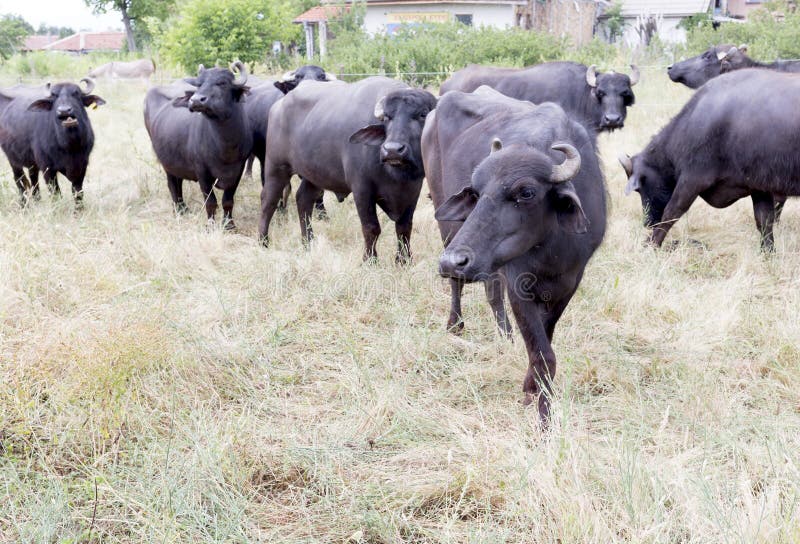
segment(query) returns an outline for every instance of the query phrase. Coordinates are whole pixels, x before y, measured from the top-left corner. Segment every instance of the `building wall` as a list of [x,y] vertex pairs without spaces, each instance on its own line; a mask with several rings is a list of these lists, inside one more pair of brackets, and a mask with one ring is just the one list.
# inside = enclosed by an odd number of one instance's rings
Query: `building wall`
[[[682,18],[680,17],[668,17],[664,16],[658,28],[658,34],[660,39],[665,42],[672,43],[686,43],[686,30],[677,27]],[[637,19],[634,17],[626,17],[623,39],[628,46],[635,47],[642,44],[641,39],[637,31]]]
[[728,13],[732,16],[737,16],[746,17],[753,11],[763,6],[765,2],[761,2],[752,0],[728,0]]
[[597,11],[597,3],[593,0],[555,0],[542,3],[536,1],[530,2],[525,10],[526,19],[531,28],[542,31],[561,37],[569,37],[574,44],[579,46],[588,43],[593,37]]
[[511,3],[505,4],[475,4],[461,3],[457,4],[438,3],[434,4],[394,5],[367,5],[364,21],[364,25],[368,33],[377,33],[391,30],[393,26],[405,22],[411,23],[424,19],[426,13],[434,22],[441,22],[445,19],[454,20],[456,14],[472,15],[472,23],[474,27],[485,26],[503,28],[515,26],[515,5]]

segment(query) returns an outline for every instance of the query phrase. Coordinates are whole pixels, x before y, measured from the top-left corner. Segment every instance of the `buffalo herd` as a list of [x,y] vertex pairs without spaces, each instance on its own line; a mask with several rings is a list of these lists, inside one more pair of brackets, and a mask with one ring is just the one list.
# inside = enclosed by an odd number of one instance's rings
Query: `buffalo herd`
[[[522,69],[469,65],[441,84],[440,97],[397,80],[375,76],[347,84],[318,66],[304,66],[272,82],[249,77],[244,64],[235,61],[228,69],[199,67],[197,76],[148,90],[144,104],[144,121],[156,155],[165,172],[175,211],[184,214],[183,179],[199,182],[209,222],[216,220],[216,189],[222,190],[223,228],[234,229],[233,200],[245,168],[257,160],[261,167],[261,215],[258,225],[259,241],[267,246],[272,216],[286,203],[294,174],[300,178],[296,198],[302,241],[311,241],[313,211],[324,212],[322,193],[331,191],[340,202],[352,193],[363,236],[365,261],[377,260],[376,243],[381,230],[377,212],[379,207],[395,224],[398,264],[410,262],[412,219],[426,178],[444,247],[438,273],[450,281],[451,306],[446,328],[457,333],[464,327],[460,296],[465,283],[482,282],[498,327],[506,335],[512,331],[504,304],[507,297],[530,359],[523,385],[523,404],[536,404],[542,424],[547,424],[556,359],[551,343],[555,326],[579,286],[586,265],[605,237],[607,207],[604,175],[598,159],[597,134],[622,129],[641,73],[634,65],[628,75],[571,62],[550,62]],[[787,60],[764,65],[748,58],[746,46],[721,45],[668,67],[669,78],[698,91],[639,154],[619,156],[627,178],[625,193],[639,192],[651,244],[660,247],[670,228],[699,196],[713,207],[725,207],[749,195],[764,250],[774,249],[773,227],[788,196],[800,196],[800,156],[797,152],[800,124],[792,106],[800,101],[800,66]],[[39,172],[57,194],[59,172],[71,181],[77,207],[82,204],[83,182],[94,138],[86,108],[104,104],[89,77],[73,83],[0,89],[0,143],[10,163],[23,205],[39,195]]]

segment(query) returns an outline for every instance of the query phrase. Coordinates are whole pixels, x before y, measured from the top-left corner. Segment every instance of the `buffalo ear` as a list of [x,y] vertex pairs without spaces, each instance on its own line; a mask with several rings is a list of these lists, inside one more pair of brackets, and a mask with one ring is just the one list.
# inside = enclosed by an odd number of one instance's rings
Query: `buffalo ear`
[[174,99],[172,103],[174,107],[187,107],[188,109],[188,104],[189,100],[193,95],[195,91],[186,91],[184,96]]
[[374,146],[378,146],[383,143],[386,137],[386,132],[385,127],[381,122],[376,124],[372,124],[362,128],[351,135],[349,139],[349,143],[359,143]]
[[35,101],[28,107],[28,111],[36,111],[40,112],[47,111],[51,111],[54,103],[54,100],[51,98],[47,98],[41,99]]
[[578,234],[586,233],[588,229],[588,220],[584,212],[580,199],[575,190],[574,185],[570,182],[557,185],[555,189],[555,194],[554,203],[559,225],[565,230],[571,233]]
[[471,186],[467,186],[458,193],[452,196],[436,209],[435,214],[435,219],[439,221],[465,221],[477,204],[479,197],[477,193]]
[[89,107],[94,103],[95,107],[105,105],[106,101],[100,97],[96,95],[83,95],[82,100],[84,107]]
[[246,86],[235,86],[233,89],[233,94],[234,100],[238,101],[242,101],[244,97],[250,93],[250,87]]
[[287,94],[297,86],[296,82],[293,80],[286,81],[278,81],[274,82],[274,86],[278,89],[284,94]]

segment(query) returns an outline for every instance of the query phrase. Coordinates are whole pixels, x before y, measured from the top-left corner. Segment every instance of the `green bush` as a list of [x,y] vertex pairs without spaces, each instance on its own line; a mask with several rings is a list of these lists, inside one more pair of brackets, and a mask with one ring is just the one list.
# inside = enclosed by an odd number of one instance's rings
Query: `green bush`
[[166,61],[181,67],[187,72],[194,73],[198,64],[212,65],[219,64],[226,66],[233,60],[238,59],[252,66],[255,62],[265,61],[274,41],[290,42],[300,37],[300,26],[291,24],[292,12],[290,2],[275,0],[189,0],[184,5],[175,23],[162,28],[157,40]]
[[43,51],[37,51],[24,54],[17,54],[10,58],[0,73],[15,79],[20,78],[34,80],[46,78],[74,80],[84,76],[93,68],[110,61],[119,60],[133,60],[136,56],[123,53],[90,53],[85,55],[75,56],[59,52]]
[[491,28],[470,28],[458,23],[408,26],[402,27],[393,35],[378,34],[370,37],[359,31],[343,32],[335,37],[331,42],[325,63],[331,70],[348,74],[384,74],[401,77],[410,72],[420,73],[414,80],[419,84],[426,84],[441,81],[444,77],[442,73],[461,68],[470,63],[489,64],[509,66],[523,66],[563,58],[568,45],[566,41],[547,34],[516,29],[502,30]]
[[[687,44],[689,52],[696,54],[707,49],[711,45],[728,43],[736,45],[748,44],[748,53],[757,58],[772,60],[777,58],[792,59],[800,58],[800,13],[792,10],[785,2],[771,2],[764,7],[751,13],[746,23],[727,23],[714,30],[709,19],[699,20],[696,26],[689,29]],[[778,13],[783,14],[782,18],[775,17]]]

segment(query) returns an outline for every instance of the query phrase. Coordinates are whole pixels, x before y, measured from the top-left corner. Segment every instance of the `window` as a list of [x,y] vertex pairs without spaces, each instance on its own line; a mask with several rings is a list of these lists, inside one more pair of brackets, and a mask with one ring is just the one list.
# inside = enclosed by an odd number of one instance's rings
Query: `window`
[[458,22],[463,24],[467,26],[472,26],[473,24],[473,15],[471,14],[455,14],[455,17]]

